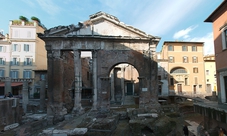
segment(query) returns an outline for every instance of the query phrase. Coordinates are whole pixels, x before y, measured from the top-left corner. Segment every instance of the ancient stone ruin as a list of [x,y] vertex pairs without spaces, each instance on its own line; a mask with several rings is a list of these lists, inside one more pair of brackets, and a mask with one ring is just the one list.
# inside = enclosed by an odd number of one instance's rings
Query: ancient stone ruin
[[[130,127],[133,135],[140,135],[142,131],[148,131],[154,134],[167,134],[172,132],[177,126],[176,120],[172,121],[164,118],[158,118],[161,114],[160,105],[158,102],[158,93],[157,64],[155,56],[156,48],[160,38],[156,36],[149,35],[133,27],[126,25],[113,16],[103,12],[99,12],[90,16],[89,20],[83,22],[79,22],[78,25],[60,26],[55,27],[48,30],[43,34],[39,34],[40,38],[45,41],[48,59],[48,92],[47,115],[47,124],[55,124],[62,121],[77,119],[77,117],[82,118],[82,122],[70,130],[59,130],[55,133],[66,133],[69,135],[85,134],[90,135],[106,135],[113,134],[120,119],[130,119],[127,123]],[[131,65],[138,71],[138,89],[129,92],[124,85],[124,80],[119,79],[121,87],[115,88],[114,73],[113,69],[117,66],[125,64]],[[91,70],[92,80],[91,84],[84,82],[85,75],[83,70],[81,55],[82,51],[87,51],[91,52]],[[92,106],[89,110],[81,105],[82,92],[86,83],[86,88],[92,88]],[[128,95],[136,96],[138,101],[137,106],[131,107],[127,105],[123,108],[119,106],[124,104]],[[158,128],[162,129],[163,127],[166,128],[166,132],[155,130]],[[46,134],[54,130],[45,130]],[[134,82],[127,80],[132,85]],[[119,105],[115,103],[119,101],[121,102]],[[120,72],[125,69],[119,68]]]
[[[93,91],[93,101],[92,110],[95,110],[108,112],[110,109],[111,90],[110,85],[110,73],[112,68],[121,63],[125,63],[133,65],[137,70],[139,74],[139,108],[146,109],[147,113],[150,109],[155,109],[159,107],[157,93],[157,87],[158,83],[157,76],[157,63],[155,60],[155,53],[156,47],[160,39],[159,37],[149,35],[135,28],[126,25],[121,22],[115,17],[106,13],[98,12],[98,13],[91,15],[89,20],[77,24],[79,25],[59,26],[47,30],[44,34],[39,34],[39,37],[45,41],[48,58],[48,102],[47,113],[50,122],[54,122],[64,116],[69,111],[69,107],[65,106],[67,93],[73,80],[75,83],[75,93],[74,102],[72,110],[75,114],[83,113],[83,108],[81,105],[82,76],[81,61],[81,51],[88,51],[92,52],[92,68],[93,82],[91,87]],[[69,65],[74,68],[68,74],[67,72]],[[124,97],[125,92],[122,92],[122,97]],[[69,55],[74,57],[65,57]]]

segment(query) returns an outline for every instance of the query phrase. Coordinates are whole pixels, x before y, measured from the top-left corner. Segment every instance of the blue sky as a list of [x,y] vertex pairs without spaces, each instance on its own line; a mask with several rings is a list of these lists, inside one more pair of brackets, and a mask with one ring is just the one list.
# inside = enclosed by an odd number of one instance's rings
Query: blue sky
[[113,0],[115,1],[109,0],[1,0],[1,4],[0,13],[2,13],[0,19],[0,30],[4,30],[4,34],[9,32],[8,31],[9,20],[19,19],[19,16],[24,16],[29,19],[33,16],[38,17],[41,21],[48,29],[56,26],[63,25],[77,24],[80,21],[85,21],[89,19],[89,15],[102,11],[117,17],[120,21],[146,32],[148,34],[161,37],[161,40],[157,47],[157,51],[160,51],[164,41],[192,41],[205,42],[205,46],[204,53],[205,55],[214,53],[213,48],[213,44],[212,23],[205,23],[204,20],[221,4],[223,0]]

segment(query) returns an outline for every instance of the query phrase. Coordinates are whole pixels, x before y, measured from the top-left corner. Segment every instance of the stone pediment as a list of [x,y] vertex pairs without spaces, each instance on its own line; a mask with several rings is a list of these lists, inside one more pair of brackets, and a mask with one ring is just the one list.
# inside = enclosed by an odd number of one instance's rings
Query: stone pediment
[[[144,32],[131,26],[129,26],[121,22],[120,22],[118,18],[109,14],[102,12],[98,12],[98,13],[91,15],[90,16],[89,20],[83,22],[79,22],[77,25],[71,24],[73,25],[63,26],[57,26],[45,31],[44,35],[41,36],[48,37],[68,37],[93,36],[116,37],[135,38],[147,39],[154,38],[154,37],[155,36],[148,35]],[[156,38],[160,39],[158,38],[160,37],[155,37]]]

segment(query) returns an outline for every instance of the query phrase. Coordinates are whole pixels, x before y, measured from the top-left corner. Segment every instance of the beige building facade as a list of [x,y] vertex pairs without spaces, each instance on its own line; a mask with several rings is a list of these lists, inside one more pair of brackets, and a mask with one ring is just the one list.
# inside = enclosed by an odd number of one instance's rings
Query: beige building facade
[[204,43],[202,42],[193,42],[171,41],[165,41],[162,47],[161,54],[160,52],[159,60],[168,60],[168,66],[166,66],[167,70],[166,68],[168,79],[168,84],[169,94],[174,94],[194,96],[198,96],[202,95],[202,96],[206,94],[206,88],[205,83],[206,85],[204,69],[203,52]]
[[227,54],[227,11],[227,1],[225,0],[210,14],[210,16],[204,21],[207,22],[211,22],[213,26],[213,36],[214,40],[215,56],[217,80],[217,87],[218,97],[219,103],[227,103],[227,60],[226,62]]
[[[4,54],[1,53],[0,59],[4,60],[4,64],[0,66],[0,69],[3,71],[2,76],[1,84],[4,88],[5,87],[4,78],[9,78],[10,76],[11,82],[11,87],[14,86],[22,86],[22,82],[26,79],[29,83],[29,87],[30,95],[33,95],[34,91],[34,79],[35,75],[34,70],[47,70],[47,57],[44,43],[41,39],[37,37],[37,33],[43,33],[45,29],[46,28],[39,23],[40,22],[35,21],[31,21],[27,22],[20,20],[12,20],[9,24],[9,40],[10,44],[4,46],[3,50]],[[13,94],[15,95],[19,95],[21,94],[20,89],[16,89],[18,90],[12,90]]]
[[215,56],[213,55],[207,55],[205,56],[204,57],[205,73],[206,81],[205,79],[206,83],[206,90],[207,94],[212,94],[213,90],[214,92],[215,90],[216,94],[218,93],[216,92],[217,90],[216,75],[216,69],[215,60]]

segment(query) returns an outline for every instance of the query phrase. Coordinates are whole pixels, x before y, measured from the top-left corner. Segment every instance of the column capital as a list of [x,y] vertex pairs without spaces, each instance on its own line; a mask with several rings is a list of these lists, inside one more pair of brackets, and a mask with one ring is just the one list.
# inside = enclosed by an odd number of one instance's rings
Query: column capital
[[52,47],[52,45],[45,45],[45,48],[47,51],[51,51]]
[[62,56],[61,51],[62,50],[47,50],[47,57],[50,58],[61,58],[61,54]]
[[75,57],[79,56],[77,57],[81,58],[81,51],[77,49],[75,49],[73,50],[74,54],[74,58]]
[[97,50],[92,50],[92,58],[97,58]]

